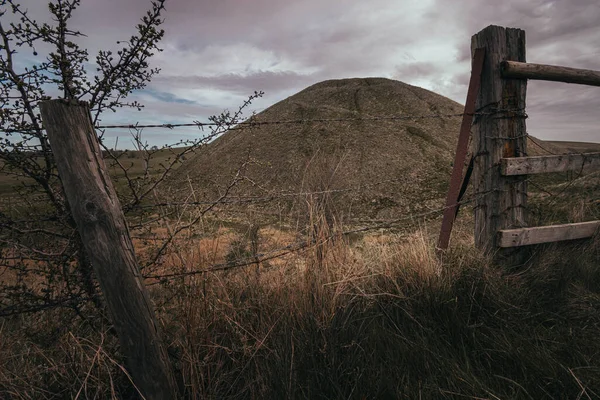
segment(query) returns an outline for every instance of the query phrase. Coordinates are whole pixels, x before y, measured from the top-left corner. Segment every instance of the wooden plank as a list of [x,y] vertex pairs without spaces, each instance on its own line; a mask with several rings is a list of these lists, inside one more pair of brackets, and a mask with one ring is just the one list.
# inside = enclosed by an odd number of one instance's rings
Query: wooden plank
[[526,258],[524,254],[507,255],[497,251],[497,232],[502,229],[527,226],[526,215],[527,185],[525,176],[501,176],[499,166],[501,158],[520,157],[527,154],[527,135],[525,123],[526,80],[510,80],[501,78],[500,63],[505,60],[525,61],[525,32],[519,29],[505,28],[497,26],[489,26],[472,37],[471,49],[486,48],[486,53],[481,80],[481,86],[476,105],[479,114],[475,119],[473,125],[473,152],[475,159],[472,182],[475,190],[475,243],[477,247],[495,256],[497,261],[516,264],[520,263],[520,257]]
[[595,86],[600,86],[600,71],[596,71],[549,65],[528,63],[512,61],[505,61],[501,62],[502,78],[520,79],[529,79],[538,80],[555,81]]
[[515,158],[503,158],[501,161],[501,173],[506,176],[534,174],[569,171],[573,170],[578,171],[582,170],[587,171],[600,168],[600,152],[596,153],[589,153],[571,154],[548,156],[523,157]]
[[121,349],[126,358],[127,365],[135,384],[145,399],[177,399],[177,389],[166,350],[160,339],[159,329],[149,297],[141,277],[125,218],[102,156],[87,104],[74,101],[52,100],[40,103],[41,116],[51,144],[58,171],[77,229],[101,287],[110,316],[119,338]]
[[449,242],[451,233],[458,209],[458,201],[461,184],[463,180],[463,171],[467,153],[471,127],[475,110],[475,102],[480,87],[481,75],[485,53],[485,49],[475,49],[472,62],[472,71],[460,131],[449,189],[446,201],[446,207],[444,211],[441,229],[437,247],[442,250],[447,249]]
[[506,248],[545,243],[586,238],[592,237],[600,228],[600,221],[591,221],[589,222],[575,223],[540,227],[524,228],[518,229],[500,230],[498,233],[498,241],[499,247]]

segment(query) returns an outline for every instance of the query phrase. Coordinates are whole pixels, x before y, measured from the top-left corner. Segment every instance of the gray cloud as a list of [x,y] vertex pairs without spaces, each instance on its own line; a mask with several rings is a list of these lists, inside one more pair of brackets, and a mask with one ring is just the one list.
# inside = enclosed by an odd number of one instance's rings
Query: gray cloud
[[430,78],[440,73],[442,66],[429,62],[412,62],[403,64],[396,67],[395,73],[393,75],[394,79],[403,80],[415,78],[421,78],[423,77]]
[[[533,0],[525,2],[514,0],[501,2],[491,1],[468,0],[454,4],[453,8],[447,7],[448,2],[444,0],[437,0],[436,12],[430,14],[431,21],[439,20],[444,12],[448,12],[447,18],[456,28],[457,60],[467,70],[470,58],[470,36],[490,24],[519,28],[526,30],[527,50],[527,60],[531,62],[597,70],[600,70],[600,31],[597,26],[600,19],[600,3],[594,0],[555,1],[547,0]],[[530,117],[527,122],[529,132],[542,138],[561,140],[600,141],[600,132],[597,127],[599,121],[596,112],[600,106],[599,88],[548,82],[531,81],[528,85],[527,112]],[[456,79],[456,84],[462,88],[458,92],[466,93],[468,79]]]
[[[105,121],[182,120],[205,117],[226,108],[234,109],[254,90],[264,90],[267,96],[253,107],[261,109],[323,79],[367,76],[383,76],[397,79],[433,90],[460,102],[465,100],[470,68],[470,37],[489,24],[522,28],[527,32],[527,61],[600,70],[600,3],[596,0],[509,0],[500,2],[495,0],[405,0],[337,1],[307,0],[295,2],[276,0],[168,0],[166,4],[164,51],[153,60],[163,71],[145,91],[135,96],[147,105],[147,113],[124,112],[107,116]],[[568,139],[599,140],[596,113],[599,105],[598,89],[552,83],[530,82],[528,94],[529,131],[543,138],[560,138],[568,131]],[[93,50],[103,47],[117,48],[116,41],[126,39],[135,32],[134,26],[150,4],[150,0],[84,0],[74,17],[74,26],[89,35],[80,42]],[[40,20],[46,13],[40,0],[23,0],[31,12]]]
[[230,73],[226,73],[215,76],[159,76],[154,80],[153,84],[161,87],[187,87],[191,86],[207,88],[212,88],[230,92],[245,96],[251,94],[255,91],[264,91],[270,93],[279,93],[284,92],[291,87],[302,87],[314,82],[316,80],[310,75],[305,75],[290,71],[275,72],[269,71],[261,71],[247,75],[243,75]]

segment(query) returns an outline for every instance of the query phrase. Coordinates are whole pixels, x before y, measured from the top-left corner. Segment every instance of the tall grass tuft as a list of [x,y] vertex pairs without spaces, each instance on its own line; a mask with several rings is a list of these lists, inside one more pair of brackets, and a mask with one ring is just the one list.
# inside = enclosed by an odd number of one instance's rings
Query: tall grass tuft
[[[370,235],[350,243],[341,237],[331,240],[337,228],[314,212],[306,238],[318,244],[277,264],[260,266],[258,275],[254,267],[181,278],[155,290],[156,298],[168,299],[157,304],[184,396],[190,399],[363,399],[367,398],[442,399],[589,399],[600,398],[600,240],[576,242],[567,245],[538,247],[528,264],[519,270],[507,271],[493,265],[467,243],[450,249],[440,260],[425,229],[411,234]],[[34,323],[41,336],[18,336],[19,331],[29,326],[22,320],[8,320],[0,327],[0,397],[11,399],[48,398],[136,398],[119,359],[116,340],[107,332],[101,335],[75,323],[60,325],[58,315]]]

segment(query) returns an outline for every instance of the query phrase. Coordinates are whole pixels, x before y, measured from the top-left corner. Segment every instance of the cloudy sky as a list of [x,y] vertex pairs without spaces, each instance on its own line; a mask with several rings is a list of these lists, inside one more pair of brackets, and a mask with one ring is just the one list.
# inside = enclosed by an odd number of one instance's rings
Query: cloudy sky
[[[254,103],[252,109],[258,111],[314,83],[327,79],[374,76],[391,78],[432,90],[462,103],[465,99],[470,69],[470,36],[491,24],[525,29],[527,37],[527,61],[600,70],[600,0],[504,0],[209,0],[167,0],[164,27],[166,34],[162,44],[163,52],[154,57],[153,66],[163,69],[149,87],[133,96],[147,106],[144,112],[124,111],[105,117],[101,123],[172,123],[202,120],[225,109],[235,110],[255,89],[265,91],[265,97]],[[547,82],[530,82],[528,89],[528,132],[543,139],[590,141],[600,142],[600,88]],[[149,0],[83,0],[73,19],[74,27],[87,34],[79,43],[92,49],[116,48],[115,41],[127,39],[134,33],[134,26],[150,4]],[[153,144],[169,143],[198,133],[184,130],[168,132],[146,129],[144,135]],[[41,21],[46,14],[44,0],[22,0],[23,4]],[[128,135],[113,130],[109,135]]]

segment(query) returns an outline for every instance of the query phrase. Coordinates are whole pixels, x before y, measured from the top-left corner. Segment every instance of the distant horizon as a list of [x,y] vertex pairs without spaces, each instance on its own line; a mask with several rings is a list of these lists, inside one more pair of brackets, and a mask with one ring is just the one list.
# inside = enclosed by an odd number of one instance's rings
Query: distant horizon
[[[355,77],[332,78],[312,83],[292,94],[276,101],[273,103],[261,109],[252,109],[251,111],[257,114],[259,114],[278,103],[294,95],[315,85],[317,85],[327,81],[338,81],[356,79],[387,79],[399,82],[430,91],[431,92],[449,99],[463,106],[464,106],[464,101],[458,101],[426,88],[396,79],[374,76],[367,76],[363,77],[353,76]],[[600,144],[600,132],[595,142],[592,137],[592,139],[563,138],[556,139],[550,138],[551,139],[544,138],[531,132],[528,122],[531,117],[529,115],[526,123],[529,135],[547,142],[562,142],[566,143],[570,142],[596,144]],[[194,127],[186,128],[179,128],[175,128],[164,132],[164,137],[170,136],[178,130],[189,132],[198,132],[198,129]],[[182,120],[180,121],[172,121],[164,124],[190,123],[191,122]],[[555,84],[559,85],[567,85],[567,84],[552,82],[543,82],[551,85]],[[159,129],[168,129],[166,128],[145,128],[150,130]],[[119,140],[127,139],[126,135],[122,135]],[[230,108],[225,108],[225,110],[233,110],[234,106]],[[109,125],[109,123],[102,123],[102,125]],[[572,85],[575,86],[584,87],[580,85]],[[141,121],[139,125],[144,125]],[[249,114],[247,118],[252,117]],[[147,130],[144,134],[148,134]],[[207,121],[199,121],[202,122],[209,122]],[[152,132],[151,133],[156,134],[156,132]]]
[[[167,0],[164,21],[165,37],[159,46],[164,50],[149,59],[150,66],[163,70],[145,89],[132,94],[129,99],[146,105],[143,112],[127,109],[103,115],[102,124],[148,124],[202,121],[227,109],[236,110],[253,91],[265,91],[265,96],[251,105],[250,111],[260,111],[315,83],[334,78],[353,77],[378,77],[389,78],[427,89],[463,104],[465,100],[470,73],[472,36],[490,24],[523,29],[526,35],[526,59],[530,62],[600,71],[600,5],[597,0],[562,2],[547,0],[520,1],[466,0],[459,2],[436,0],[373,0],[367,3],[356,0],[348,0],[342,3],[307,0],[302,2],[222,0],[218,2],[206,0]],[[528,128],[533,135],[545,140],[600,142],[598,110],[600,106],[599,88],[552,82],[530,81],[527,92]],[[95,71],[95,55],[98,49],[117,51],[121,46],[116,41],[127,40],[135,31],[135,25],[150,7],[150,0],[95,0],[83,1],[73,14],[71,28],[88,36],[76,38],[77,43],[90,51],[89,71]],[[198,130],[190,129],[166,132],[146,132],[148,143],[160,145],[198,136]],[[35,20],[48,22],[47,5],[37,0],[19,0]],[[40,48],[36,57],[24,48],[18,55],[21,67],[43,60],[46,55]],[[127,130],[107,130],[107,139],[113,142],[118,135],[124,143],[129,135]]]

